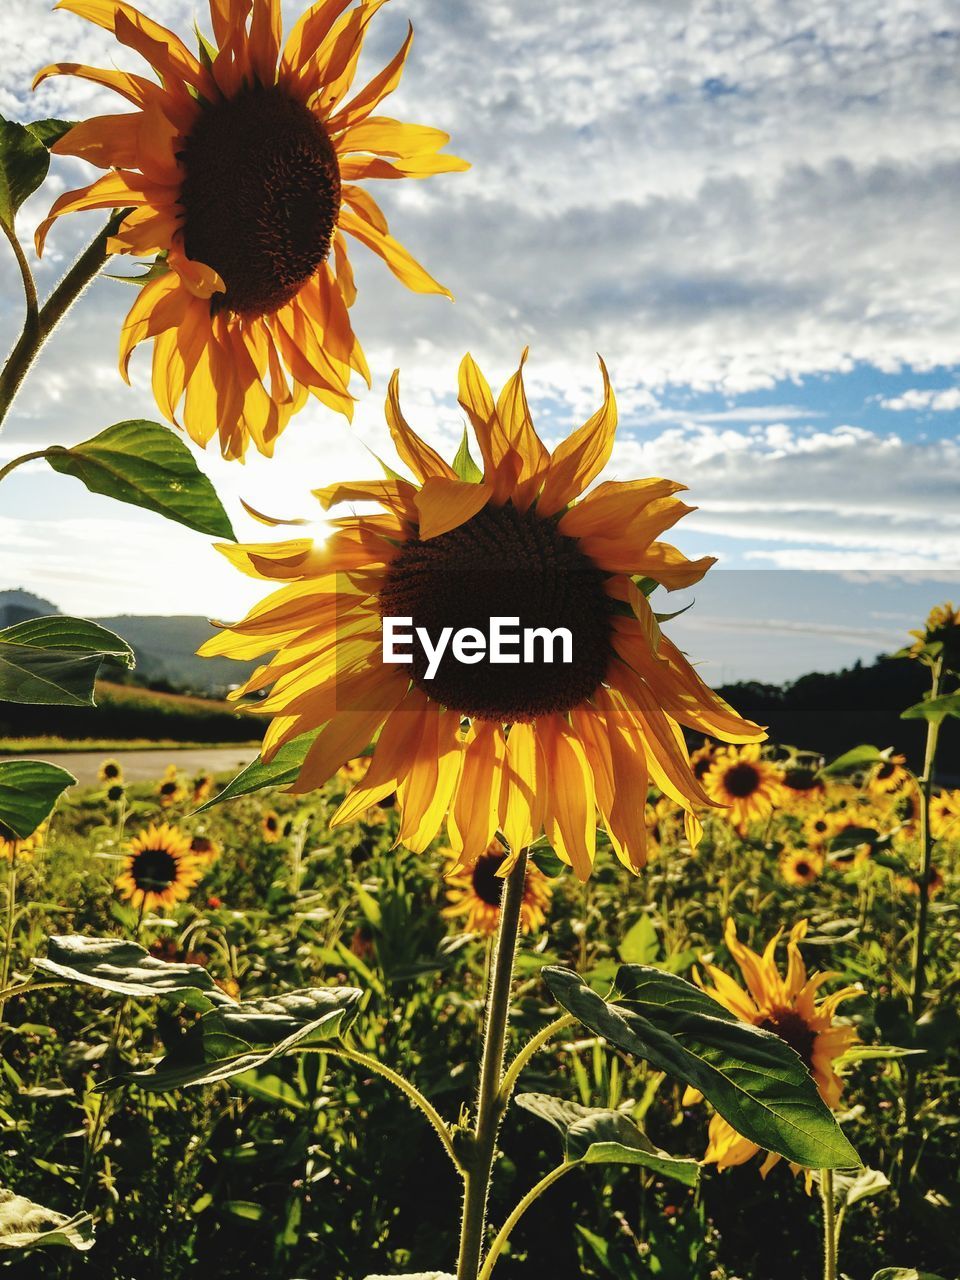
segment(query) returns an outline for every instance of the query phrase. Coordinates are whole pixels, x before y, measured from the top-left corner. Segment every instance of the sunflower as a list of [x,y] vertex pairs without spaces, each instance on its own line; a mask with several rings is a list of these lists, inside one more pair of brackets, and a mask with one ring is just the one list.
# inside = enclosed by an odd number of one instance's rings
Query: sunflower
[[[927,882],[927,898],[932,898],[942,891],[946,882],[942,872],[935,865],[931,865]],[[916,896],[920,894],[920,882],[918,877],[910,876],[896,877],[896,885],[904,892]]]
[[40,824],[30,836],[25,838],[18,838],[14,832],[4,824],[0,822],[0,861],[8,861],[12,866],[20,862],[31,860],[35,853],[41,849],[45,839],[47,827],[47,822]]
[[931,798],[929,810],[931,833],[935,839],[941,839],[949,833],[953,835],[960,834],[960,791],[941,792]]
[[190,841],[190,853],[200,863],[209,866],[221,856],[222,851],[218,843],[209,837],[201,835],[194,835]]
[[824,862],[823,855],[813,850],[807,851],[787,849],[781,855],[779,864],[781,876],[786,883],[797,886],[809,885],[817,880],[823,869]]
[[214,784],[214,778],[212,774],[205,772],[198,775],[193,779],[192,786],[192,803],[196,805],[202,804],[211,794]]
[[202,868],[190,850],[190,837],[165,823],[158,826],[152,824],[130,841],[123,869],[114,883],[121,895],[139,909],[150,910],[170,906],[187,898],[191,890],[202,877]]
[[161,412],[174,424],[183,398],[183,426],[204,447],[216,431],[224,457],[241,459],[251,438],[261,454],[272,454],[277,437],[311,393],[336,412],[352,416],[351,375],[371,376],[347,315],[356,295],[346,236],[374,251],[410,290],[449,295],[391,235],[383,213],[359,180],[416,178],[468,168],[464,161],[438,153],[449,135],[372,113],[399,82],[412,39],[411,29],[394,59],[348,101],[368,25],[385,0],[326,0],[311,5],[282,43],[281,0],[209,0],[214,44],[203,38],[196,57],[176,35],[121,0],[60,0],[59,6],[104,28],[152,65],[160,83],[126,72],[59,62],[39,72],[35,85],[56,74],[73,74],[115,91],[134,106],[133,112],[92,118],[73,127],[53,148],[58,154],[80,157],[108,172],[87,187],[61,195],[37,233],[38,253],[55,218],[88,208],[124,209],[127,215],[107,247],[113,253],[157,258],[121,331],[121,371],[126,379],[132,352],[141,341],[154,340],[153,388]]
[[[761,956],[739,942],[733,919],[726,920],[725,944],[740,969],[747,990],[714,965],[703,966],[715,985],[707,986],[695,970],[694,977],[703,990],[741,1020],[777,1034],[798,1053],[817,1085],[821,1098],[832,1110],[838,1106],[843,1085],[833,1066],[836,1060],[858,1040],[854,1028],[835,1022],[836,1010],[842,1001],[860,993],[857,987],[846,987],[817,1000],[818,989],[834,975],[820,972],[809,979],[798,945],[807,933],[807,920],[799,920],[790,932],[787,944],[788,965],[785,978],[778,971],[775,956],[782,929],[770,940]],[[716,1163],[719,1170],[743,1164],[759,1153],[762,1148],[739,1135],[723,1117],[715,1113],[709,1125],[709,1145],[703,1163]],[[768,1152],[760,1170],[764,1176],[781,1158]],[[701,1096],[689,1088],[684,1097],[685,1106]]]
[[[464,931],[491,934],[497,930],[504,883],[502,872],[508,865],[508,855],[499,842],[494,841],[485,853],[478,857],[470,871],[450,877],[447,895],[449,905],[440,913],[445,917],[453,919],[464,917]],[[535,932],[544,926],[552,895],[549,879],[530,861],[526,869],[521,914],[521,926],[525,932]]]
[[715,755],[715,745],[708,740],[704,740],[703,744],[689,755],[690,765],[695,777],[701,782],[711,766]]
[[337,771],[337,775],[343,782],[350,783],[360,782],[367,774],[371,761],[371,756],[359,756],[344,763]]
[[772,764],[761,759],[760,748],[755,741],[738,750],[728,748],[717,752],[714,763],[704,777],[703,784],[707,793],[714,801],[728,806],[725,816],[739,833],[743,834],[750,822],[767,818],[783,798],[782,777],[780,771]]
[[917,786],[912,783],[907,787],[897,794],[894,809],[895,817],[907,834],[912,834],[919,825],[922,800]]
[[119,804],[124,798],[126,794],[125,786],[121,783],[116,783],[107,788],[106,794],[107,801],[113,804]]
[[823,810],[818,810],[809,814],[803,822],[803,832],[808,843],[814,848],[819,848],[832,837],[838,826],[838,817],[836,813]]
[[261,823],[261,830],[262,838],[265,843],[274,843],[280,840],[282,835],[282,825],[278,814],[271,810],[263,815]]
[[[584,881],[594,864],[598,809],[618,857],[634,870],[646,862],[642,798],[651,780],[685,811],[692,843],[700,834],[693,807],[711,803],[691,771],[679,724],[735,742],[760,741],[765,735],[708,689],[660,627],[636,580],[650,578],[672,590],[701,579],[714,560],[691,561],[657,537],[690,509],[674,496],[682,485],[659,479],[603,483],[575,502],[609,460],[617,422],[613,393],[601,361],[606,394],[601,408],[551,454],[536,435],[523,387],[523,362],[497,400],[470,356],[460,366],[460,401],[474,427],[485,467],[459,473],[413,432],[401,414],[396,373],[387,396],[387,419],[399,455],[418,478],[416,484],[391,472],[385,480],[331,486],[316,493],[324,509],[339,501],[377,501],[385,514],[339,517],[325,546],[307,540],[221,549],[240,569],[286,585],[201,648],[201,654],[246,658],[277,651],[232,697],[273,686],[256,710],[274,715],[261,748],[266,761],[295,736],[319,728],[293,790],[315,789],[380,733],[369,771],[338,808],[332,823],[349,823],[380,798],[397,792],[401,843],[420,852],[436,837],[446,814],[448,841],[468,869],[501,830],[513,859],[542,832]],[[517,622],[527,635],[566,629],[573,661],[523,663],[459,662],[450,651],[430,678],[424,653],[415,651],[410,665],[383,661],[384,617],[408,617],[434,639],[447,628],[464,637],[499,616]]]
[[798,805],[822,799],[826,792],[826,786],[818,771],[806,765],[794,763],[787,766],[783,771],[782,782],[785,790],[784,801],[792,800]]
[[165,808],[173,806],[183,800],[186,793],[177,775],[176,766],[170,765],[158,785],[158,794],[160,805]]
[[960,612],[950,601],[933,608],[929,614],[923,630],[915,630],[909,633],[916,639],[908,651],[909,655],[931,666],[940,661],[949,670],[960,671]]
[[867,783],[867,789],[872,795],[881,796],[894,794],[903,788],[909,781],[911,776],[908,770],[904,768],[905,760],[904,755],[893,755],[888,759],[882,760],[872,768]]
[[100,782],[105,784],[122,783],[123,777],[121,765],[114,759],[110,758],[103,761],[100,766],[98,772],[98,778]]

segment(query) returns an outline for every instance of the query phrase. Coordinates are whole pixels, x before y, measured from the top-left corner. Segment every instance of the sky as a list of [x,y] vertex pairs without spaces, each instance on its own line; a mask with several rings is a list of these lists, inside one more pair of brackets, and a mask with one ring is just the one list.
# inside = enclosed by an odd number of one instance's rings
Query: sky
[[[352,316],[375,376],[350,425],[315,402],[293,420],[270,462],[253,457],[243,466],[198,453],[244,540],[262,540],[266,531],[243,514],[240,498],[275,516],[319,517],[312,490],[338,479],[372,477],[389,449],[382,415],[386,380],[398,366],[407,419],[440,449],[455,450],[463,426],[455,395],[457,363],[468,349],[498,388],[530,345],[526,382],[539,431],[554,444],[600,404],[597,352],[607,361],[620,406],[620,434],[605,479],[661,474],[688,484],[695,510],[671,536],[688,555],[716,554],[719,564],[695,592],[662,602],[664,612],[696,601],[670,631],[714,676],[781,679],[890,651],[934,602],[960,594],[960,254],[956,253],[960,178],[960,5],[939,0],[621,0],[512,4],[494,0],[392,0],[372,23],[365,66],[371,75],[401,44],[409,18],[417,32],[402,86],[381,108],[390,115],[444,128],[473,169],[419,183],[381,183],[377,192],[395,234],[456,296],[456,302],[409,294],[373,256],[354,255],[360,295]],[[0,587],[27,587],[76,614],[193,613],[236,618],[263,590],[237,575],[202,536],[92,494],[38,463],[23,468],[0,485]],[[0,436],[0,462],[52,443],[72,444],[119,420],[160,417],[149,394],[147,351],[134,356],[132,389],[115,370],[119,326],[134,297],[131,287],[104,278],[91,288],[48,348]],[[29,91],[33,71],[54,59],[138,68],[136,56],[75,15],[51,11],[47,0],[5,0],[0,7],[0,112],[11,119],[71,118],[123,109],[111,94],[65,78]],[[99,214],[66,218],[53,231],[37,277],[47,290],[99,224]],[[94,176],[79,160],[55,160],[47,186],[22,209],[20,229],[25,248],[54,196]],[[9,256],[0,253],[0,349],[13,345],[19,321],[18,281]],[[205,7],[180,0],[143,0],[151,15],[187,36]]]

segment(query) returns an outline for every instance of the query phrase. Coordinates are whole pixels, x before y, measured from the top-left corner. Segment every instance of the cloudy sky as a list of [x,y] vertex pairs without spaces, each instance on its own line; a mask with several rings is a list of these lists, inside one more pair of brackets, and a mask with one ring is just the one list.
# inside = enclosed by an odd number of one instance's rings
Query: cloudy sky
[[[270,464],[254,458],[242,467],[201,456],[244,538],[265,533],[242,514],[239,497],[274,515],[313,516],[311,489],[335,479],[376,474],[369,450],[385,452],[382,406],[386,376],[399,365],[408,418],[441,447],[454,447],[462,426],[454,395],[457,363],[468,348],[498,386],[530,343],[528,386],[540,430],[555,441],[599,403],[598,350],[608,362],[621,407],[621,432],[609,476],[666,475],[686,482],[698,507],[675,538],[689,554],[715,553],[721,561],[675,634],[723,675],[778,678],[893,648],[916,614],[960,589],[960,255],[956,252],[960,177],[959,5],[943,0],[621,0],[508,4],[500,0],[395,0],[378,15],[368,43],[371,73],[398,47],[410,18],[417,34],[402,87],[385,106],[391,115],[447,128],[472,171],[377,190],[396,235],[456,294],[457,303],[407,294],[377,259],[355,257],[361,294],[353,318],[377,377],[350,427],[316,404],[294,419]],[[228,570],[204,538],[90,494],[39,465],[13,474],[0,491],[0,587],[26,586],[76,614],[189,613],[234,616],[260,593]],[[90,291],[49,349],[0,438],[0,461],[46,444],[75,442],[120,419],[157,416],[147,388],[148,355],[136,356],[134,389],[119,381],[115,361],[118,328],[132,290],[104,279]],[[48,0],[4,0],[0,8],[0,112],[17,120],[120,110],[119,99],[79,83],[54,79],[31,95],[31,72],[53,59],[135,67],[137,57],[76,16],[51,12]],[[38,276],[46,289],[99,222],[93,215],[65,220],[53,232]],[[20,228],[25,245],[54,195],[91,177],[80,161],[56,161],[46,190],[24,208]],[[19,319],[18,278],[0,254],[0,347],[12,344]],[[151,14],[185,34],[204,13],[189,0],[143,0]]]

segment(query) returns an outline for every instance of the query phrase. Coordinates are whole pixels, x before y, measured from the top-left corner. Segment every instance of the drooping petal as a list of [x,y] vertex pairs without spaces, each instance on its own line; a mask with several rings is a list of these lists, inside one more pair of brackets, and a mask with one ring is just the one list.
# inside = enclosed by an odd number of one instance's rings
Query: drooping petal
[[581,427],[559,445],[552,456],[537,509],[547,517],[562,509],[582,493],[599,474],[610,458],[617,424],[617,412],[615,399],[605,364],[601,358],[600,365],[604,387],[604,402],[600,409]]

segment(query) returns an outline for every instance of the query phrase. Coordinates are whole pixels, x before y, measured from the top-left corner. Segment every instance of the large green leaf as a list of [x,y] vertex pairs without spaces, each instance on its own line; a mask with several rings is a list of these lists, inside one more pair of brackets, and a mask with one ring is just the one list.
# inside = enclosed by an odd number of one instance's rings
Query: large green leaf
[[152,956],[139,944],[121,939],[65,935],[49,937],[46,957],[33,959],[35,967],[45,973],[66,981],[92,987],[111,994],[138,997],[163,997],[174,998],[197,1009],[206,1010],[217,1004],[234,1005],[234,1001],[219,988],[210,974],[198,964],[170,963]]
[[618,1000],[604,1000],[571,970],[547,966],[542,973],[555,999],[595,1034],[700,1091],[742,1136],[799,1164],[814,1168],[858,1168],[860,1160],[822,1099],[800,1056],[774,1033],[741,1022],[696,986],[677,976],[647,966],[625,965],[617,973]]
[[134,652],[123,639],[108,629],[86,620],[55,615],[29,619],[0,630],[0,701],[44,705],[93,706],[95,682],[103,662],[108,658],[130,669],[134,664]]
[[84,1252],[93,1246],[91,1214],[84,1214],[70,1217],[35,1203],[4,1188],[0,1188],[0,1249],[13,1249],[22,1250],[35,1247],[65,1246]]
[[941,1276],[926,1272],[921,1272],[912,1268],[891,1267],[882,1269],[874,1274],[871,1280],[945,1280]]
[[841,776],[846,773],[872,766],[886,758],[885,754],[873,745],[863,744],[846,752],[828,764],[820,771],[822,776],[827,777]]
[[24,126],[0,117],[0,221],[12,232],[17,211],[27,198],[42,185],[49,168],[49,156],[46,148],[37,136]]
[[[310,989],[220,1007],[206,1013],[158,1064],[145,1070],[128,1073],[123,1079],[155,1092],[217,1082],[252,1071],[294,1049],[323,1044],[341,1036],[356,1016],[363,993],[357,988],[331,987]],[[110,1080],[105,1087],[118,1083]]]
[[49,150],[58,141],[74,128],[77,122],[53,118],[47,118],[36,121],[30,122],[24,127]]
[[283,786],[295,781],[309,749],[319,731],[311,730],[293,739],[280,748],[270,763],[264,763],[259,756],[239,773],[225,788],[199,808],[196,812],[200,813],[227,800],[250,794],[265,788]]
[[54,446],[45,451],[45,459],[55,471],[78,478],[89,490],[152,511],[204,534],[236,540],[233,529],[210,481],[199,469],[191,451],[173,430],[154,422],[135,420],[115,424],[88,441],[71,447]]
[[58,766],[34,760],[9,759],[0,761],[0,836],[4,835],[3,827],[7,829],[18,839],[27,839],[49,815],[60,795],[77,781],[73,775]]
[[563,1138],[565,1161],[593,1164],[625,1164],[638,1165],[692,1187],[698,1184],[700,1169],[696,1160],[675,1157],[655,1147],[646,1135],[624,1112],[584,1107],[576,1103],[540,1093],[521,1093],[514,1098],[517,1104],[553,1125]]
[[946,717],[960,717],[960,693],[953,693],[917,703],[903,711],[900,718],[905,720],[924,719],[937,725],[941,724]]

